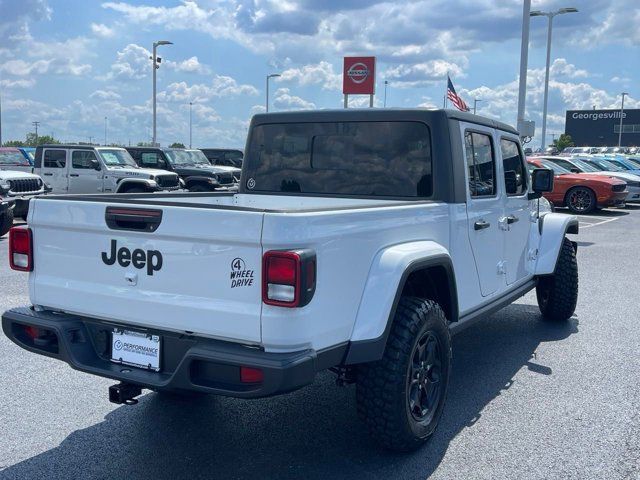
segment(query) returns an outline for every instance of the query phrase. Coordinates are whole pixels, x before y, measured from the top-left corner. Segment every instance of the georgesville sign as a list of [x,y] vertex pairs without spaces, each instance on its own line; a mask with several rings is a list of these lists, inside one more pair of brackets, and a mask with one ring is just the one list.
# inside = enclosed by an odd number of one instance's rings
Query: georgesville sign
[[364,94],[373,95],[375,92],[375,57],[344,57],[343,78],[343,94],[347,95],[358,94]]

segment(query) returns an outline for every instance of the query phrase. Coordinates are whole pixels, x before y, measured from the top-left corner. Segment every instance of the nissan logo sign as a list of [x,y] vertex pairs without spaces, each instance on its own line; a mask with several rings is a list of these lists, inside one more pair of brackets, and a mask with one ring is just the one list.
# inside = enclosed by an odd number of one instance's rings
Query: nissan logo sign
[[369,69],[365,64],[361,63],[354,63],[347,71],[347,75],[354,83],[359,84],[364,83],[369,75]]

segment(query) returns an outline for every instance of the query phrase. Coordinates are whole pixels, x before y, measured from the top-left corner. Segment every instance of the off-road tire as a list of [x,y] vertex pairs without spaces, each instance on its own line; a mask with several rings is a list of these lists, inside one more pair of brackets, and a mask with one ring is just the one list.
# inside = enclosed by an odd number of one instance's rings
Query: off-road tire
[[[570,211],[575,214],[586,214],[594,212],[597,208],[597,202],[595,193],[590,188],[584,187],[573,187],[565,194],[565,204]],[[582,197],[580,202],[574,203],[572,199],[574,195],[579,195]]]
[[[372,437],[388,449],[403,452],[412,451],[424,444],[433,433],[440,419],[446,398],[451,360],[451,342],[447,319],[441,307],[435,301],[412,297],[403,297],[399,301],[382,360],[358,366],[357,373],[356,399],[359,417],[366,425]],[[411,376],[418,344],[426,336],[435,338],[439,347],[434,355],[438,360],[437,374],[438,378],[435,382],[435,369],[430,371],[434,376],[433,385],[439,384],[440,389],[432,407],[422,421],[416,419],[410,408],[409,393],[411,389],[409,377]]]
[[144,193],[148,193],[148,190],[145,189],[140,187],[134,187],[127,189],[124,193],[131,194]]
[[7,209],[3,215],[0,215],[0,237],[4,236],[9,231],[13,224],[14,217],[12,209]]
[[578,294],[578,269],[575,250],[573,244],[565,237],[562,244],[554,273],[550,275],[540,277],[536,289],[537,300],[541,313],[545,319],[559,322],[569,320],[575,311]]

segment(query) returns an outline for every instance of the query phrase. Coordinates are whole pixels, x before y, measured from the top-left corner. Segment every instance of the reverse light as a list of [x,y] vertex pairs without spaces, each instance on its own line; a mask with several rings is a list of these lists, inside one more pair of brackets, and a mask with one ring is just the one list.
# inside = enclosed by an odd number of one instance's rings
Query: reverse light
[[30,228],[26,227],[14,227],[10,229],[9,236],[9,254],[10,266],[13,270],[22,271],[33,271],[33,251],[32,232]]
[[308,250],[297,250],[293,251],[267,251],[263,257],[263,283],[262,294],[264,303],[270,305],[293,308],[307,305],[315,293],[316,279],[316,261],[315,252]]

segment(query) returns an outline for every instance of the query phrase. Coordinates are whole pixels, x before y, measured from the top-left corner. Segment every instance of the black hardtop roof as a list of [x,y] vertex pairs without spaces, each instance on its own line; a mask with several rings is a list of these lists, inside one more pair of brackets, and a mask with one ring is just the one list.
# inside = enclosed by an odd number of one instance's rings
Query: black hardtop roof
[[253,116],[253,125],[261,125],[269,123],[302,123],[348,121],[356,122],[361,121],[418,121],[422,120],[427,122],[440,121],[448,119],[458,120],[501,130],[517,135],[518,131],[511,126],[493,119],[456,110],[419,108],[347,108],[331,110],[305,110],[290,112],[260,113]]
[[475,114],[448,109],[410,108],[412,109],[390,108],[380,109],[376,108],[364,109],[338,109],[316,110],[264,113],[254,115],[252,122],[255,125],[274,123],[305,123],[339,121],[433,121],[442,121],[446,119],[453,119],[476,124],[505,131],[518,135],[517,130],[505,123]]

